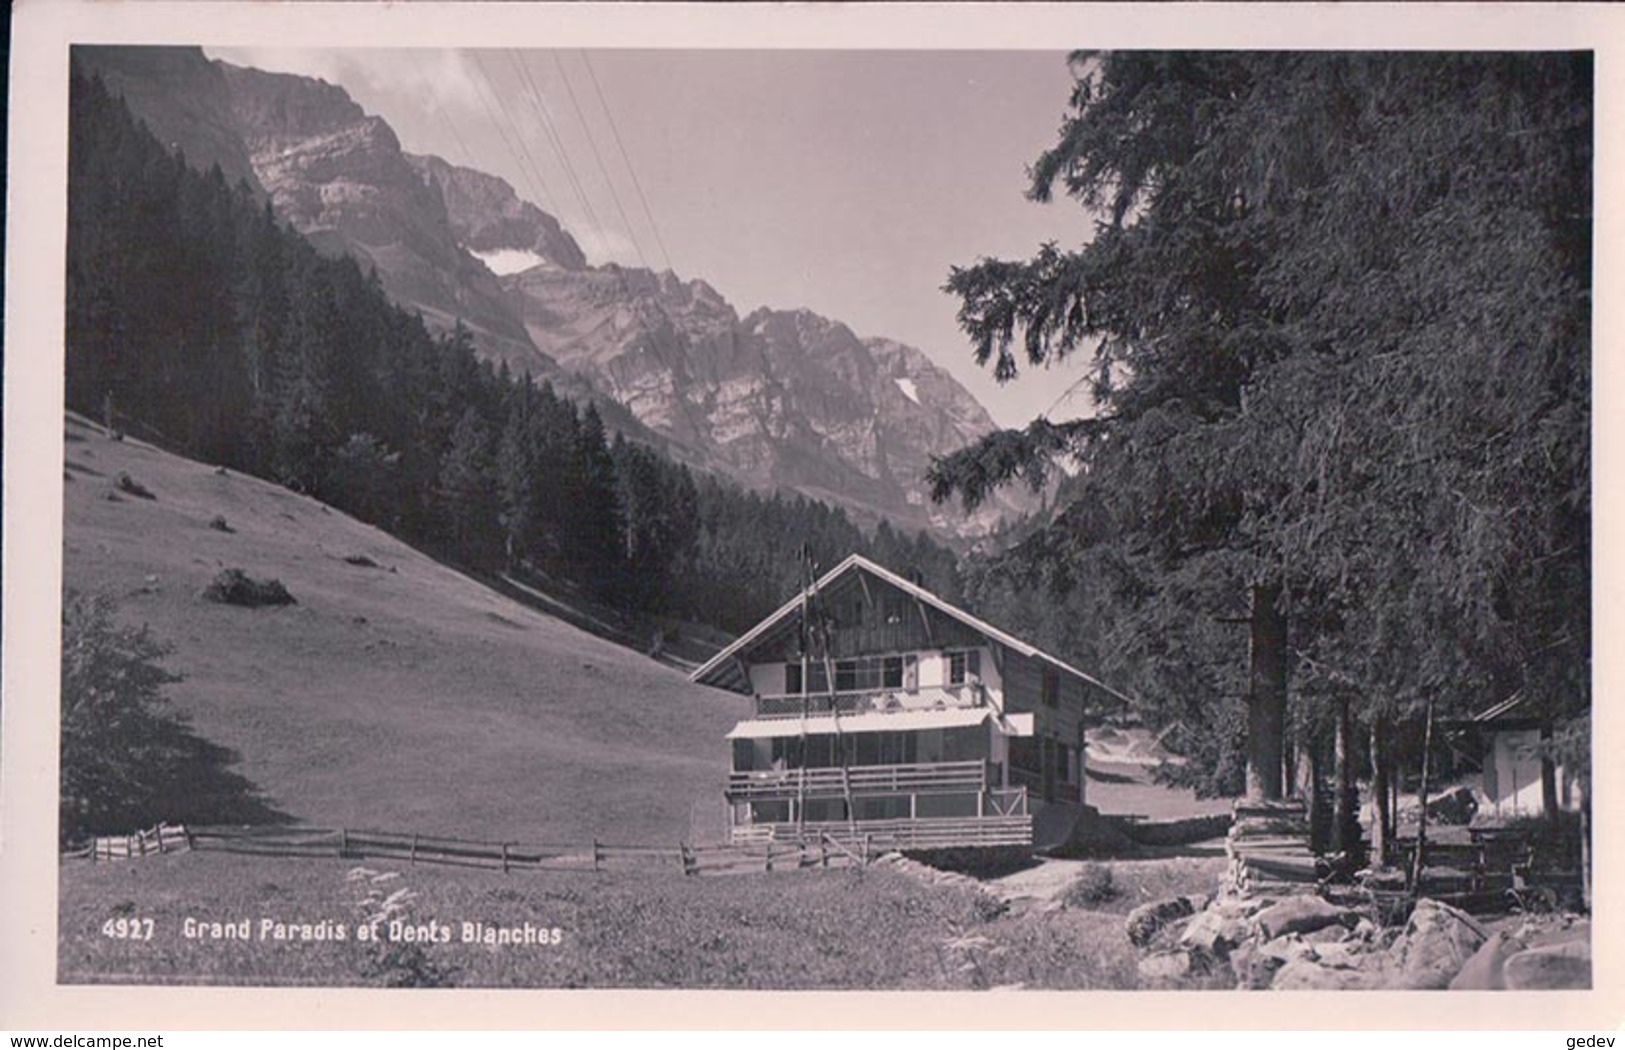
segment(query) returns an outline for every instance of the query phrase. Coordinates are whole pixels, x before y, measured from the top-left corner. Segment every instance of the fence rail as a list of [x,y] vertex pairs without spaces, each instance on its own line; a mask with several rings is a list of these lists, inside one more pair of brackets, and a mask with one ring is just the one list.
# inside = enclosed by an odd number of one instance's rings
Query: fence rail
[[190,836],[184,827],[173,825],[161,824],[153,828],[122,836],[100,836],[93,839],[89,846],[74,853],[95,861],[132,858],[161,853],[177,852],[193,848]]
[[600,841],[571,845],[484,841],[359,829],[334,829],[300,826],[244,827],[186,827],[167,824],[131,835],[96,837],[88,846],[65,854],[101,862],[186,850],[266,857],[372,859],[468,867],[505,871],[670,871],[693,876],[865,865],[885,850],[1031,844],[1031,817],[866,821],[856,832],[848,823],[762,828],[766,832],[755,839],[693,845],[683,842],[668,846],[611,844]]

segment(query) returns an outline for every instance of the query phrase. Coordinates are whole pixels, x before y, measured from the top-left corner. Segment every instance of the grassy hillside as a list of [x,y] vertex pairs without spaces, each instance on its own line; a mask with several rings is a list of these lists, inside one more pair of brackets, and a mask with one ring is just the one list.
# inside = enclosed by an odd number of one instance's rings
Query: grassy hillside
[[[147,624],[176,650],[167,665],[187,678],[168,693],[204,737],[241,752],[241,770],[282,810],[307,823],[543,841],[672,841],[689,835],[694,813],[718,821],[727,760],[722,736],[744,709],[744,699],[689,685],[678,672],[509,600],[338,511],[265,482],[176,457],[136,441],[110,442],[97,427],[70,416],[66,434],[64,573],[67,587],[114,596],[122,621]],[[247,609],[208,603],[199,593],[226,566],[282,581],[299,604],[281,608]],[[151,501],[115,491],[121,472],[154,493]],[[233,532],[210,527],[218,515]]]

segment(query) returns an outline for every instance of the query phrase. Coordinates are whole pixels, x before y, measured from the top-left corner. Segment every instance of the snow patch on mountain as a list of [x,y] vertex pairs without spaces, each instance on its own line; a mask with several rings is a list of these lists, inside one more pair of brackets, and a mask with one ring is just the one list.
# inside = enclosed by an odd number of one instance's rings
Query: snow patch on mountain
[[504,248],[488,251],[475,251],[471,253],[482,261],[492,273],[500,277],[523,272],[539,265],[547,264],[548,260],[535,251],[509,248]]
[[916,404],[921,404],[918,389],[913,380],[908,378],[896,378],[894,381],[898,388],[908,399]]

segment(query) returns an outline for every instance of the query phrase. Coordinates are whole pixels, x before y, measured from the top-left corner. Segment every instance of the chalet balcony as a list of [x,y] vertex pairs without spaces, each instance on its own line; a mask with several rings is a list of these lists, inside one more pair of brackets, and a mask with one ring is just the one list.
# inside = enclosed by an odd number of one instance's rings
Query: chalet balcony
[[807,798],[888,795],[908,795],[920,793],[975,793],[988,791],[990,784],[990,762],[969,761],[824,768],[807,768],[735,772],[730,775],[727,793],[730,800],[743,801],[762,799]]
[[1030,847],[1033,842],[1032,816],[1024,813],[980,817],[766,823],[733,826],[730,840],[737,845],[781,842],[820,845],[857,855],[860,850],[865,861],[881,850],[931,850],[973,848]]
[[951,709],[965,709],[990,706],[988,687],[978,681],[965,684],[919,688],[878,688],[804,694],[769,694],[756,697],[755,718],[764,720],[834,715],[856,715]]

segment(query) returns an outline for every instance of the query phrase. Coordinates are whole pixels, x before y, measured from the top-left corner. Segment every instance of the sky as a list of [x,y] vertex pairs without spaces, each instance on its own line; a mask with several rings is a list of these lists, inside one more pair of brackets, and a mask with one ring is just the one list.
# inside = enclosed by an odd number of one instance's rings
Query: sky
[[884,336],[917,346],[958,378],[1003,426],[1021,426],[1040,413],[1062,418],[1086,410],[1078,365],[1029,372],[1001,387],[976,363],[956,320],[957,300],[940,290],[952,267],[985,257],[1026,258],[1047,240],[1075,246],[1089,234],[1091,218],[1070,199],[1042,205],[1026,200],[1026,166],[1055,141],[1072,85],[1064,51],[447,50],[210,48],[208,54],[236,64],[316,76],[341,86],[367,111],[386,118],[409,152],[429,153],[503,177],[525,198],[561,219],[594,264],[642,265],[708,281],[744,315],[757,307],[806,308],[844,322],[860,336]]

